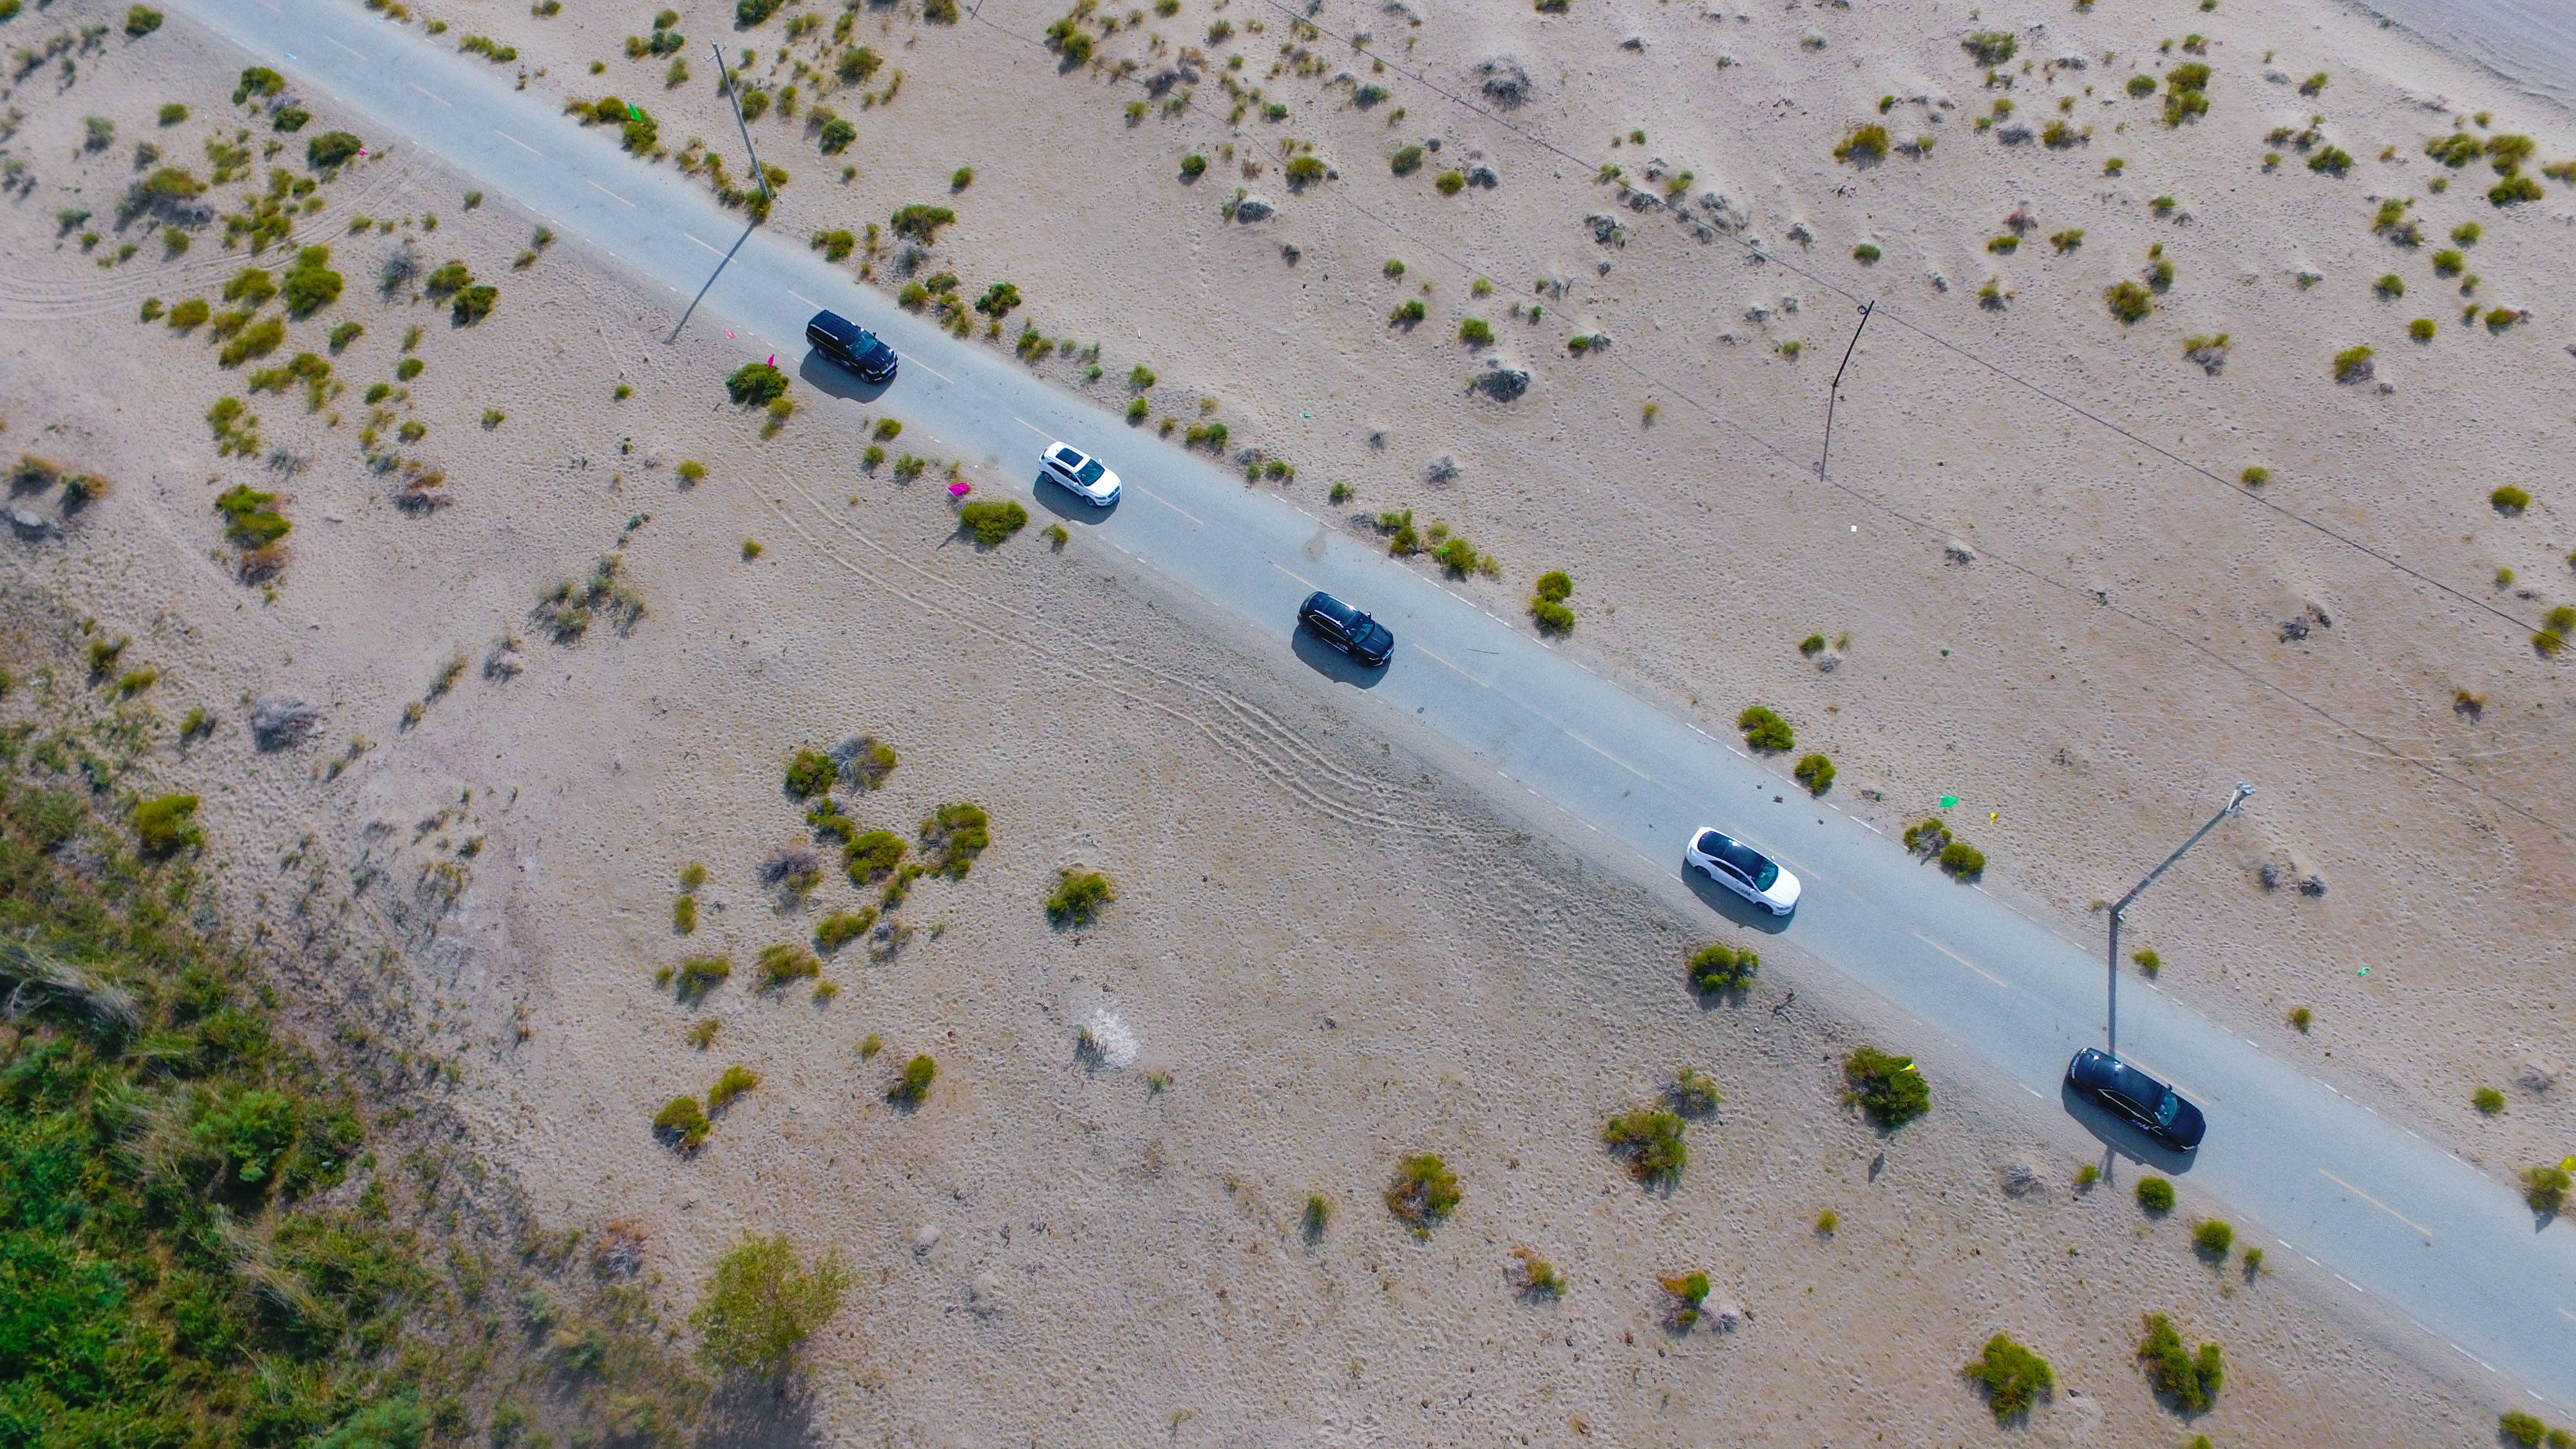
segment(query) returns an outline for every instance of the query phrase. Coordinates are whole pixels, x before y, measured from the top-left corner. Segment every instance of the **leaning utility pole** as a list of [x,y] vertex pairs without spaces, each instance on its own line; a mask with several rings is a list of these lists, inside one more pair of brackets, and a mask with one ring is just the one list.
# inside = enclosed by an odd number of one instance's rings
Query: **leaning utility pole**
[[739,90],[730,68],[726,66],[721,43],[711,42],[711,46],[718,64],[725,91],[731,104],[749,154],[754,175],[764,201],[764,212],[771,199],[771,194],[765,178],[765,170],[759,162],[739,103]]
[[2121,924],[2126,911],[2141,894],[2223,821],[2237,814],[2245,800],[2256,792],[2253,786],[2239,781],[2226,805],[2111,908],[2108,932],[2108,974],[2107,1051],[2117,1058],[2117,987],[2120,974],[2118,947]]
[[1841,381],[1861,334],[1874,310],[1874,301],[1859,307],[1860,320],[1829,386],[1828,408],[1818,469],[1819,481],[1826,480],[1835,407]]

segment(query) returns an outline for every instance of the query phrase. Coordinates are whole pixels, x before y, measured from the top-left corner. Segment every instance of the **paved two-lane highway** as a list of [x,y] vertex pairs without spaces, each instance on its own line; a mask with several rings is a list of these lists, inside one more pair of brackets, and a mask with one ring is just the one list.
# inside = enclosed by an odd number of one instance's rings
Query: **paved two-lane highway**
[[[880,330],[905,356],[887,405],[969,454],[1030,458],[1048,436],[1104,453],[1128,482],[1122,504],[1086,524],[1133,557],[1278,640],[1283,671],[1317,678],[1288,657],[1294,605],[1319,586],[1375,611],[1402,640],[1394,663],[1351,707],[1411,718],[1598,832],[1595,854],[1625,875],[1676,873],[1685,833],[1701,822],[1736,828],[1783,857],[1809,884],[1792,931],[1806,948],[2011,1077],[2055,1113],[2064,1062],[2099,1035],[2103,967],[2096,957],[1975,890],[1954,885],[1848,815],[1807,804],[1780,777],[1728,745],[1645,704],[1419,574],[1352,542],[1292,504],[1043,385],[995,349],[949,338],[789,241],[743,230],[688,178],[622,154],[608,128],[586,131],[482,66],[343,0],[177,0],[176,8],[361,118],[370,138],[418,146],[670,293],[675,321],[725,254],[732,258],[700,303],[761,340],[745,352],[803,356],[802,321],[824,304]],[[2132,987],[2123,1014],[2123,1047],[2204,1106],[2212,1125],[2197,1164],[2169,1164],[2354,1291],[2381,1299],[2463,1356],[2495,1370],[2498,1406],[2528,1396],[2576,1407],[2576,1226],[2540,1228],[2508,1187],[2150,988]],[[2231,781],[2221,772],[2208,781],[2213,805]]]

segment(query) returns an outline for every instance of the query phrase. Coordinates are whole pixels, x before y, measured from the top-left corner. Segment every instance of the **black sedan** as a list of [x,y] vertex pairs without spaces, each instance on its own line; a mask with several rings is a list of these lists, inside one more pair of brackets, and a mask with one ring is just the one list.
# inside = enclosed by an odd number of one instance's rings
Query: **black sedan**
[[1299,620],[1320,639],[1365,666],[1377,668],[1387,665],[1394,646],[1394,635],[1371,616],[1320,590],[1309,595],[1299,607]]
[[810,344],[827,358],[873,385],[889,382],[896,376],[899,364],[896,352],[873,332],[829,310],[821,310],[809,322],[805,333]]
[[2206,1131],[2204,1113],[2165,1084],[2141,1070],[2099,1049],[2085,1048],[2073,1057],[2066,1073],[2068,1084],[2126,1117],[2166,1146],[2185,1152],[2196,1150]]

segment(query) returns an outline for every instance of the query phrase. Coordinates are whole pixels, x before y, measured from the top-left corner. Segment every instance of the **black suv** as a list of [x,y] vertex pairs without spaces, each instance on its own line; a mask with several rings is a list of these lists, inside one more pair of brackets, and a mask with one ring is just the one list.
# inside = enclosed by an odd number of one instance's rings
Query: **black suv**
[[2200,1110],[2161,1081],[2100,1049],[2084,1048],[2072,1058],[2066,1076],[2069,1084],[2124,1116],[2169,1147],[2186,1152],[2197,1150],[2206,1132],[2206,1119]]
[[870,331],[826,309],[819,312],[807,323],[806,336],[810,344],[823,355],[871,384],[886,384],[895,378],[899,366],[896,351]]
[[1392,633],[1367,614],[1319,590],[1309,595],[1299,607],[1299,620],[1322,640],[1371,669],[1386,666],[1395,643]]

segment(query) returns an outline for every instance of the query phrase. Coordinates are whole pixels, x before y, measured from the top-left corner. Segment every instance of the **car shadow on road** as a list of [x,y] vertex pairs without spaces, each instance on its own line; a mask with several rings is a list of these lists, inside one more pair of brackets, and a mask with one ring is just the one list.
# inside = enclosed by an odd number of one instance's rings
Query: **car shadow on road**
[[798,365],[797,377],[823,395],[871,404],[886,392],[892,383],[867,383],[855,373],[836,364],[817,351],[809,349]]
[[2060,1078],[2060,1102],[2069,1116],[2117,1155],[2174,1176],[2186,1175],[2196,1163],[2196,1153],[2178,1151],[2159,1143],[2126,1118]]
[[1124,496],[1104,507],[1092,504],[1048,475],[1043,473],[1032,479],[1031,488],[1033,501],[1062,520],[1087,525],[1096,525],[1107,521],[1118,512]]
[[1685,865],[1676,866],[1678,877],[1711,909],[1742,928],[1772,935],[1783,933],[1795,918],[1794,911],[1791,916],[1782,917],[1756,906],[1710,880],[1700,872]]
[[1373,688],[1386,676],[1386,668],[1368,668],[1325,643],[1302,625],[1292,625],[1290,639],[1291,651],[1311,668],[1329,679],[1364,690]]

